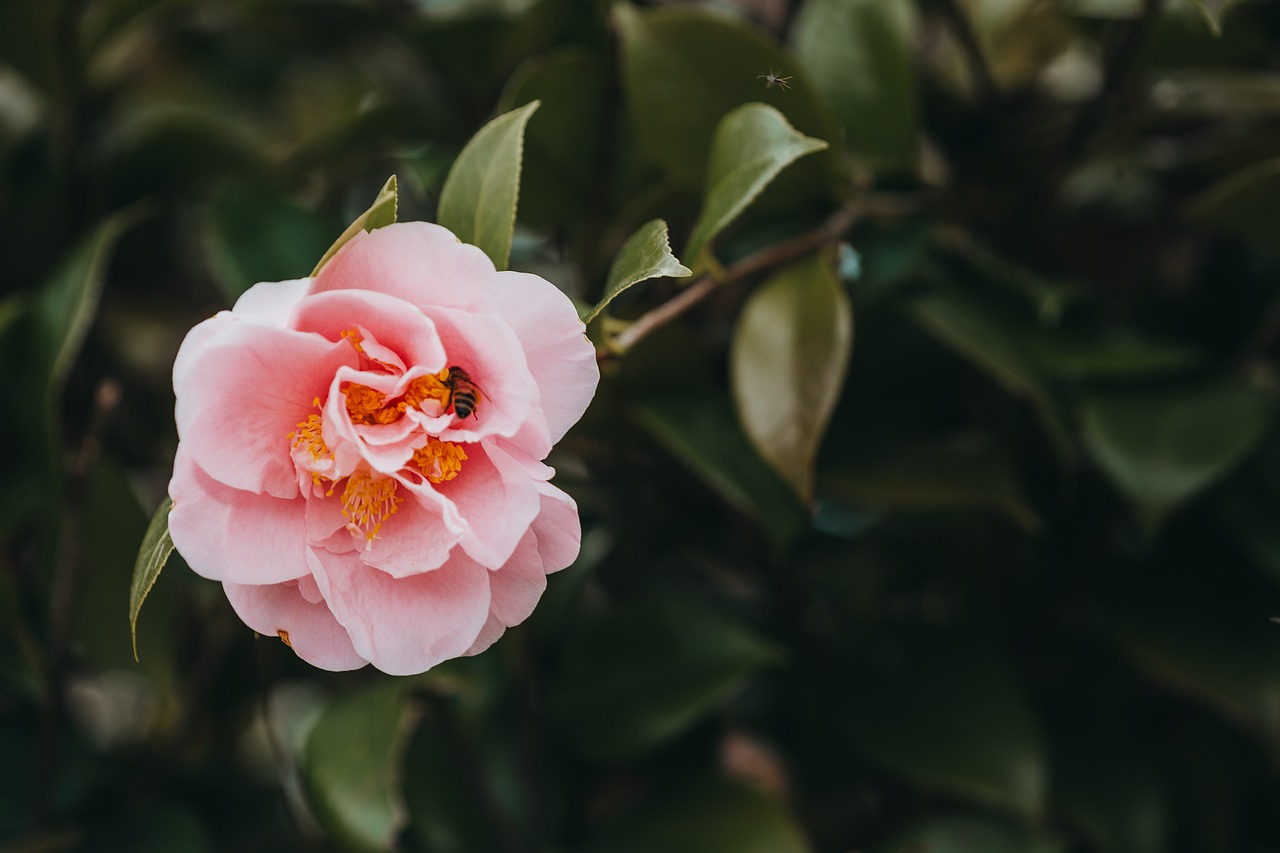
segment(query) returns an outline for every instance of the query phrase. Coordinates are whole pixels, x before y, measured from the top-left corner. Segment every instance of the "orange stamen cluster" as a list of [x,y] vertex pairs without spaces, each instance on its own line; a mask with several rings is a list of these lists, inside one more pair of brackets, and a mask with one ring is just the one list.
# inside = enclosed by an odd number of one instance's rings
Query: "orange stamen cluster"
[[362,346],[363,334],[355,327],[340,332],[340,337],[348,341],[356,351],[362,354],[365,352]]
[[370,387],[354,383],[346,383],[342,389],[346,398],[346,408],[353,423],[368,425],[391,424],[403,417],[406,402],[387,404],[385,395]]
[[[296,429],[286,436],[292,440],[291,446],[296,449],[300,448],[311,455],[316,462],[332,459],[332,453],[325,443],[323,436],[323,423],[321,415],[312,413],[305,420],[298,423]],[[314,484],[319,485],[325,480],[319,473],[313,471],[311,476]],[[318,397],[313,400],[313,405],[319,408],[321,404]]]
[[413,460],[429,482],[437,484],[451,480],[460,474],[463,461],[468,458],[461,444],[444,441],[429,436],[427,444],[414,451]]
[[396,512],[403,498],[396,496],[397,481],[390,477],[376,477],[367,472],[359,471],[350,475],[342,495],[343,515],[349,519],[352,526],[365,533],[367,539],[371,540],[377,536],[385,519]]
[[411,382],[405,394],[404,399],[407,405],[421,409],[421,404],[427,400],[432,399],[438,401],[442,407],[447,407],[451,394],[451,387],[445,383],[450,373],[447,368],[438,373],[421,376]]

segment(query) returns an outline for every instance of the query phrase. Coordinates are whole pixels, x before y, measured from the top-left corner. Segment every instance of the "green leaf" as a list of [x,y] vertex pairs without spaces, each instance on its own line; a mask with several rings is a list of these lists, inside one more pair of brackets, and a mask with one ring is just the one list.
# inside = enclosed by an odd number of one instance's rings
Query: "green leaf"
[[33,332],[32,343],[37,349],[51,402],[59,394],[66,377],[80,351],[96,313],[109,256],[119,236],[140,217],[135,209],[109,218],[77,246],[39,292],[32,307]]
[[1171,512],[1233,467],[1261,440],[1271,419],[1273,407],[1270,395],[1253,386],[1236,381],[1192,386],[1127,389],[1123,391],[1094,392],[1082,397],[1079,410],[1082,442],[1109,478],[1133,502],[1147,535],[1154,535]]
[[588,307],[580,313],[584,323],[588,323],[596,317],[620,294],[635,284],[653,278],[690,276],[693,272],[681,264],[671,251],[669,242],[667,222],[656,218],[640,227],[626,242],[615,257],[609,271],[601,300],[593,307]]
[[[778,107],[801,133],[825,139],[832,138],[831,121],[796,61],[761,32],[732,17],[702,9],[673,7],[638,10],[626,3],[616,5],[613,16],[621,39],[623,84],[640,145],[649,158],[686,186],[703,185],[714,133],[722,117],[741,104],[764,100]],[[787,90],[779,86],[767,87],[762,75],[771,74],[791,78]]]
[[836,498],[877,507],[910,510],[958,510],[975,509],[1001,513],[1031,534],[1041,529],[1040,519],[1024,502],[1018,486],[1017,470],[1006,454],[980,436],[965,436],[953,440],[908,444],[858,463],[832,470],[819,481],[822,493]]
[[1274,252],[1280,251],[1280,157],[1255,163],[1230,175],[1190,202],[1186,213],[1193,220],[1205,223],[1254,242],[1258,247]]
[[137,621],[142,605],[149,594],[174,549],[168,526],[168,518],[173,502],[166,496],[151,518],[138,551],[130,586],[129,619],[135,662],[137,658]]
[[465,243],[476,245],[487,254],[499,271],[507,268],[518,201],[525,125],[541,103],[535,101],[496,118],[483,127],[465,146],[452,167],[442,189],[437,220]]
[[765,104],[751,103],[738,108],[726,115],[718,125],[713,139],[702,211],[694,227],[685,256],[696,261],[703,248],[744,210],[785,167],[800,157],[828,147],[826,142],[796,132],[778,110]]
[[312,271],[311,276],[316,275],[324,265],[329,260],[351,239],[361,231],[370,231],[397,222],[398,193],[396,176],[392,174],[379,192],[371,206],[351,223],[320,259]]
[[760,455],[806,504],[812,499],[814,467],[820,443],[843,386],[853,342],[852,307],[835,270],[831,253],[821,251],[778,272],[750,296],[735,327],[730,352],[730,375],[736,411],[745,432]]
[[[316,257],[325,249],[327,228],[315,213],[264,187],[238,183],[227,187],[213,203],[205,222],[206,246],[211,269],[228,302],[233,302],[255,283],[297,279],[304,276]],[[326,259],[336,250],[330,249]]]
[[1224,14],[1231,6],[1235,5],[1235,0],[1186,0],[1192,5],[1198,9],[1213,35],[1220,38],[1222,34],[1221,22]]
[[670,596],[635,603],[585,633],[575,645],[579,654],[570,661],[551,696],[551,711],[578,748],[590,756],[609,759],[635,754],[676,736],[737,692],[758,669],[779,659],[779,651],[735,621],[700,602]]
[[327,830],[349,848],[362,851],[390,851],[408,816],[400,793],[401,764],[419,710],[405,697],[410,681],[383,679],[337,699],[323,714],[308,737],[302,756],[301,774],[308,801],[316,817]]
[[1026,342],[1028,335],[1028,321],[975,294],[949,286],[939,286],[934,292],[917,298],[908,307],[908,312],[917,323],[941,343],[974,364],[1010,393],[1028,400],[1033,405],[1050,440],[1062,459],[1071,461],[1074,451],[1062,407],[1041,365],[1037,363]]
[[851,688],[845,702],[843,729],[856,747],[884,767],[922,786],[1036,820],[1044,806],[1047,770],[1035,720],[1011,673],[991,649],[953,631],[914,632],[880,640],[870,664],[849,674]]
[[803,6],[793,28],[796,54],[810,73],[815,86],[826,99],[843,128],[845,142],[851,150],[878,165],[909,167],[916,162],[918,149],[918,99],[914,63],[917,22],[913,4],[907,0],[809,0]]
[[1273,432],[1245,468],[1214,493],[1216,514],[1241,546],[1275,581],[1280,582],[1280,529],[1275,522],[1280,516],[1280,436]]
[[1052,376],[1071,379],[1131,377],[1174,372],[1196,366],[1201,358],[1195,350],[1182,344],[1146,339],[1124,332],[1108,332],[1094,329],[1068,330],[1041,331],[1025,336],[1026,352]]
[[1023,828],[1012,826],[985,816],[958,815],[928,819],[895,838],[891,843],[879,848],[879,853],[969,853],[1063,853],[1068,848],[1061,840],[1034,834]]
[[663,786],[659,794],[636,811],[604,829],[586,847],[588,853],[735,853],[802,853],[811,849],[795,820],[780,803],[753,789],[724,779],[707,778],[682,781],[672,786]]
[[791,541],[807,524],[807,513],[788,486],[764,463],[745,437],[727,400],[711,397],[693,397],[683,395],[639,401],[635,410],[636,421],[661,444],[730,505],[758,522],[770,535],[775,545],[781,548]]
[[1207,604],[1202,587],[1171,594],[1166,589],[1113,619],[1121,648],[1149,678],[1200,701],[1230,720],[1259,734],[1275,755],[1280,755],[1280,627],[1266,619],[1263,602],[1255,606],[1224,595]]

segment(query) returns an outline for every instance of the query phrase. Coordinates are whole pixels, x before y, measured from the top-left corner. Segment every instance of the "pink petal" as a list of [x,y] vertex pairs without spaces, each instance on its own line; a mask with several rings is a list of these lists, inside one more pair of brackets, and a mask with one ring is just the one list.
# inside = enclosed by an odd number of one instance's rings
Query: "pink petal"
[[245,624],[260,634],[274,638],[282,631],[287,633],[292,650],[305,661],[320,668],[332,671],[354,670],[363,667],[367,662],[357,654],[348,635],[322,600],[315,603],[309,602],[299,589],[300,585],[244,585],[224,582],[224,589],[232,606]]
[[246,323],[224,323],[213,338],[201,341],[198,349],[183,358],[181,372],[175,376],[175,414],[179,436],[195,462],[215,480],[236,488],[290,499],[298,494],[298,485],[288,435],[314,411],[313,398],[325,394],[336,369],[353,361],[356,354],[347,343],[332,343],[318,336]]
[[315,578],[335,617],[345,628],[357,652],[380,670],[397,676],[423,672],[444,661],[461,655],[470,648],[487,619],[490,603],[488,570],[458,552],[437,570],[398,579],[364,565],[355,555],[336,555],[323,550],[311,552]]
[[537,537],[530,530],[523,538],[510,560],[499,569],[491,571],[489,577],[491,600],[489,616],[478,637],[466,654],[473,655],[485,650],[504,633],[506,628],[520,624],[532,614],[547,585],[543,562],[539,555]]
[[256,284],[243,293],[236,302],[232,312],[238,318],[284,329],[296,304],[309,293],[312,279],[299,279],[288,281],[262,283]]
[[314,283],[315,292],[350,289],[381,292],[396,296],[420,307],[443,306],[473,310],[486,304],[486,294],[496,270],[483,251],[474,246],[461,243],[453,233],[435,224],[420,222],[402,222],[355,235],[321,270]]
[[361,558],[364,563],[397,578],[439,569],[448,559],[451,551],[461,538],[465,529],[454,508],[444,497],[428,486],[410,484],[400,478],[396,496],[404,498],[396,512],[385,520],[377,537],[366,542]]
[[512,436],[533,412],[538,390],[526,366],[520,342],[506,324],[492,316],[442,308],[429,309],[446,350],[448,365],[462,367],[480,392],[479,404],[473,416],[465,419],[452,418],[443,422],[451,425],[438,436],[449,441],[472,442],[491,435]]
[[316,293],[298,305],[292,317],[292,326],[301,331],[315,332],[330,340],[339,340],[343,332],[359,325],[372,336],[367,349],[376,359],[378,347],[386,347],[400,357],[405,366],[420,366],[431,372],[438,372],[446,366],[444,351],[433,323],[420,309],[402,299],[379,292],[344,290]]
[[537,486],[540,497],[540,511],[530,527],[537,538],[538,552],[541,558],[544,572],[549,574],[568,567],[577,559],[581,544],[581,526],[575,501],[570,496],[551,484],[540,481]]
[[253,584],[274,584],[298,578],[310,573],[306,557],[307,534],[306,501],[301,498],[288,500],[231,488],[216,481],[199,468],[180,443],[169,491],[175,505],[169,517],[169,528],[176,548],[197,574],[218,581]]
[[435,489],[452,501],[468,528],[460,544],[471,557],[487,567],[496,568],[508,560],[541,508],[536,484],[520,463],[495,443],[467,444],[468,459],[462,463],[462,471],[455,479],[435,485]]
[[553,285],[538,276],[519,272],[504,271],[496,274],[495,308],[520,339],[528,366],[541,391],[541,406],[549,428],[551,442],[555,444],[582,415],[594,396],[600,378],[594,347],[586,337],[584,327],[571,300]]

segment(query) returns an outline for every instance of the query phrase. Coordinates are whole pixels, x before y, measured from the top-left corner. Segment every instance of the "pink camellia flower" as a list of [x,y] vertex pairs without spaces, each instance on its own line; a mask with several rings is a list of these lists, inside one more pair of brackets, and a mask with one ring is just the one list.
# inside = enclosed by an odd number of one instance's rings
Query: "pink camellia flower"
[[171,539],[195,572],[223,583],[232,607],[252,630],[282,638],[303,660],[333,671],[372,665],[391,674],[416,674],[450,658],[479,652],[531,613],[546,586],[546,575],[570,564],[579,551],[580,529],[574,500],[548,482],[553,471],[540,461],[583,413],[599,382],[594,353],[570,299],[537,275],[497,271],[485,254],[436,224],[398,223],[354,237],[313,279],[260,284],[188,334],[175,361],[176,420],[180,439],[171,486]]

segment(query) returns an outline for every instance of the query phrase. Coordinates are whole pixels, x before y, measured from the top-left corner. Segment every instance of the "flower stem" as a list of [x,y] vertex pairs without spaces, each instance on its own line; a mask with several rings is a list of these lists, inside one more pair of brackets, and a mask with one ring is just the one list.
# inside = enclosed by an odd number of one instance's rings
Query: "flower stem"
[[683,289],[672,298],[641,316],[597,351],[597,358],[601,360],[623,355],[649,334],[686,312],[720,287],[736,284],[748,277],[798,258],[842,236],[865,216],[884,215],[900,215],[915,209],[917,203],[913,198],[883,195],[856,199],[841,207],[821,225],[813,230],[757,251],[724,268],[705,275]]

